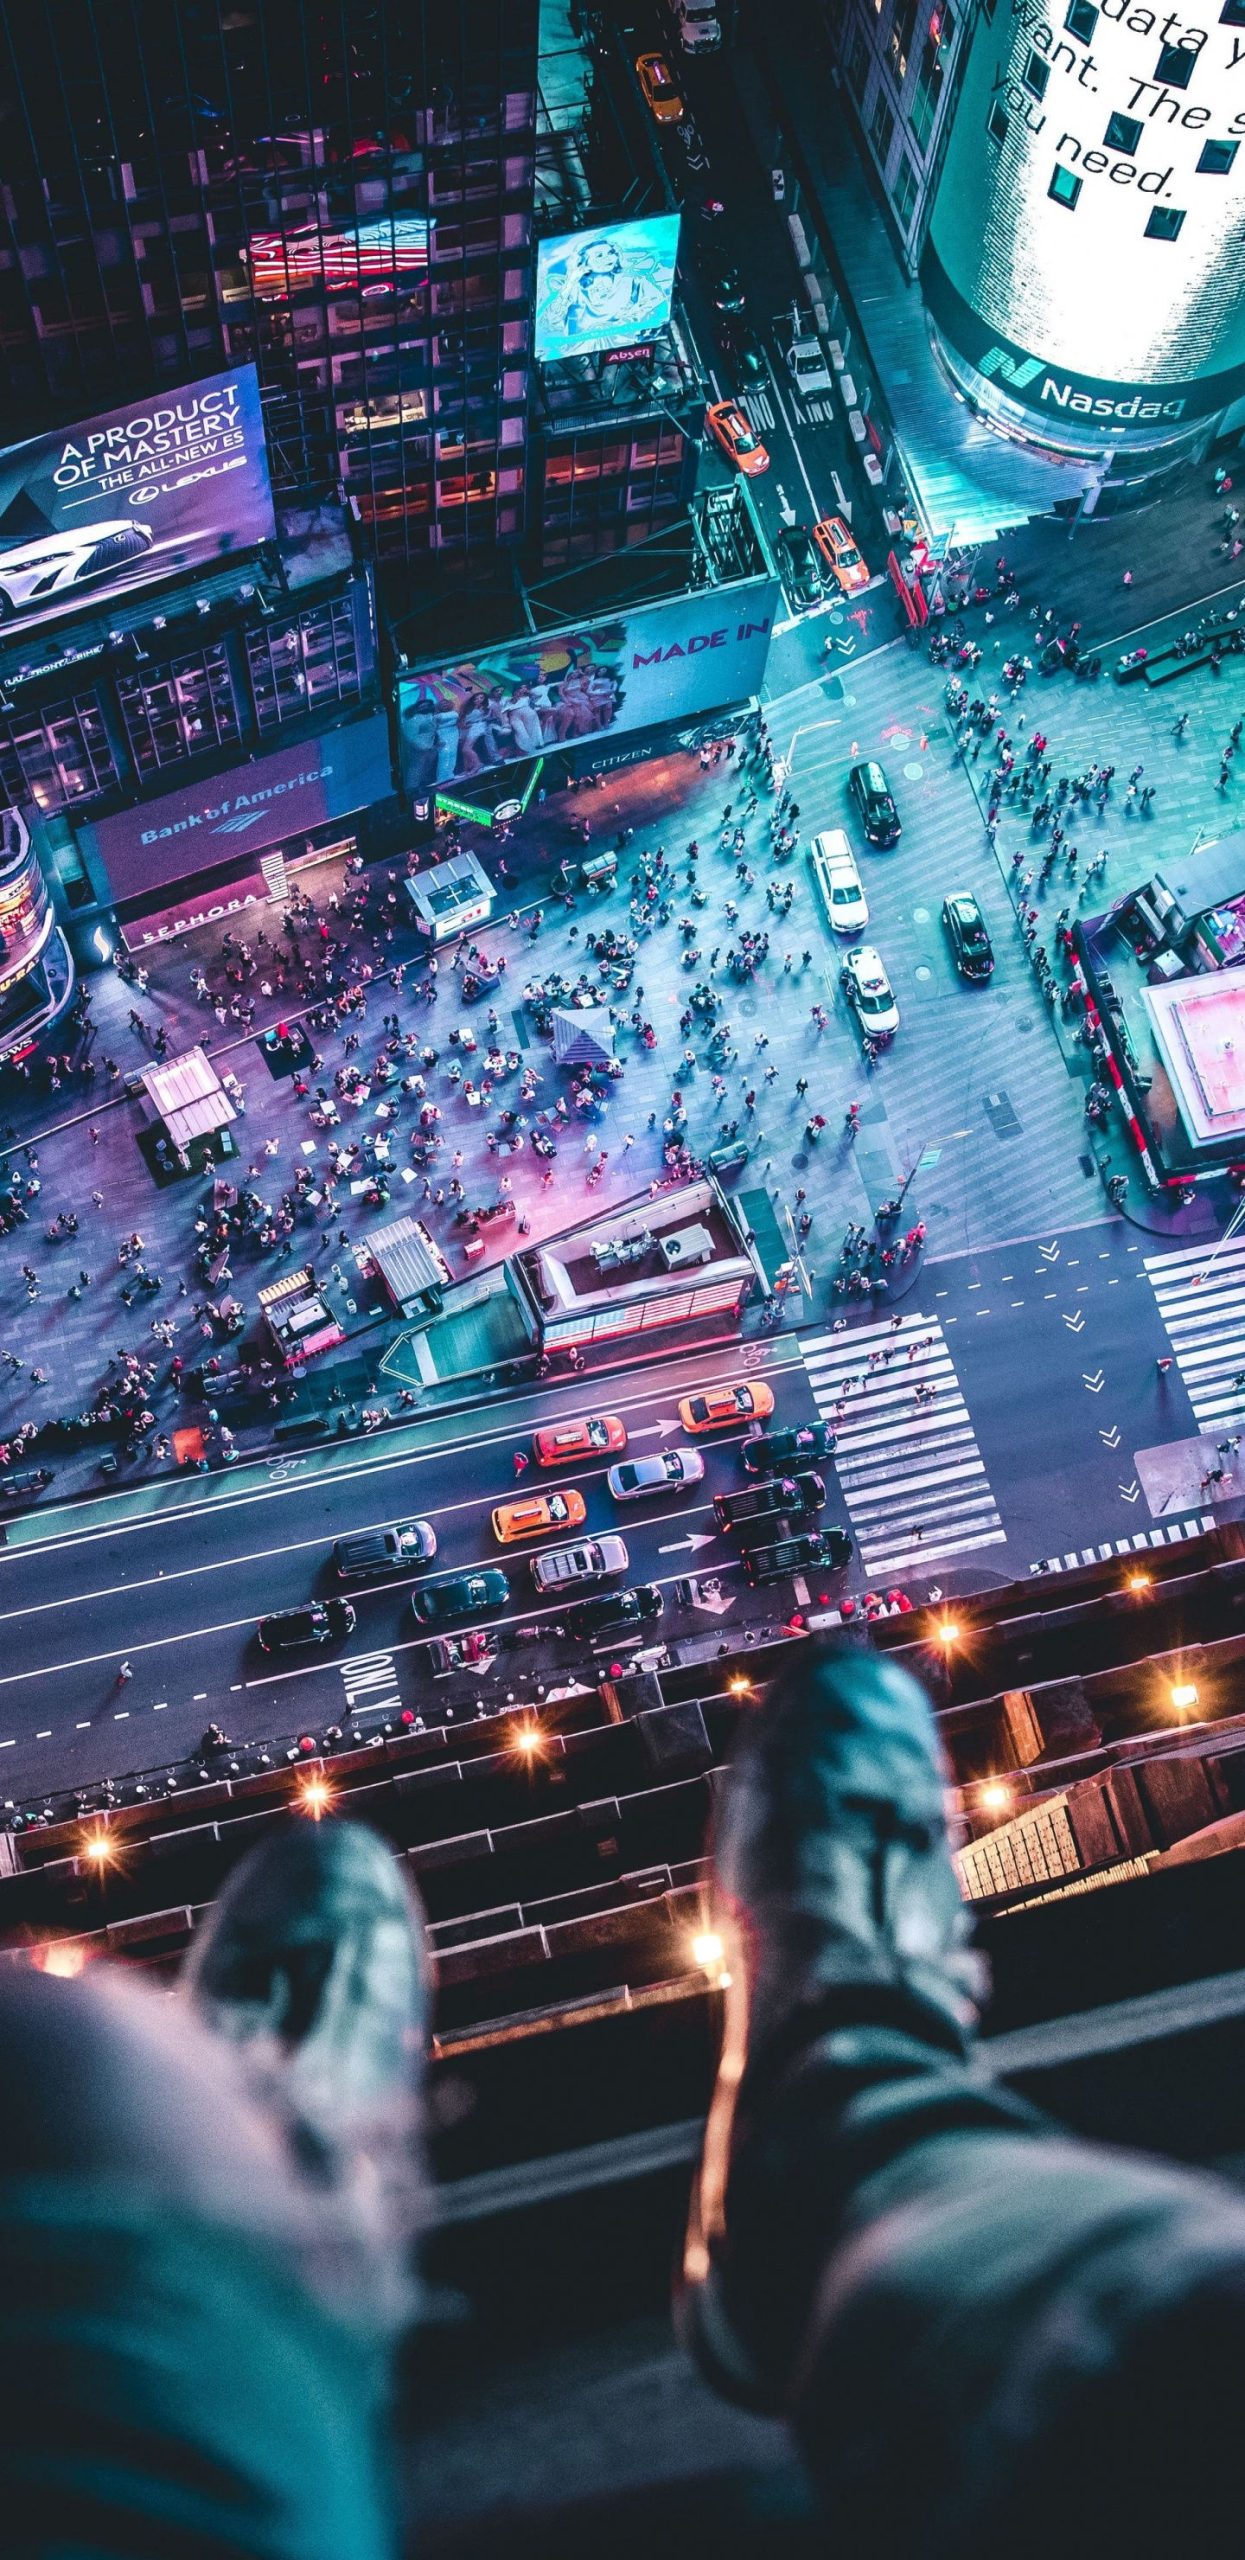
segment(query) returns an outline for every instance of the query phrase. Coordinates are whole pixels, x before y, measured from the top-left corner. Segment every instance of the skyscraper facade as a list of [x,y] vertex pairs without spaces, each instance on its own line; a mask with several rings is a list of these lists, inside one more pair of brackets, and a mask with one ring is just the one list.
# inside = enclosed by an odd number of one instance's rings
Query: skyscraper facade
[[258,366],[276,499],[294,504],[343,492],[364,542],[382,561],[470,563],[523,531],[539,0],[131,0],[118,12],[91,0],[0,0],[0,443],[247,360]]

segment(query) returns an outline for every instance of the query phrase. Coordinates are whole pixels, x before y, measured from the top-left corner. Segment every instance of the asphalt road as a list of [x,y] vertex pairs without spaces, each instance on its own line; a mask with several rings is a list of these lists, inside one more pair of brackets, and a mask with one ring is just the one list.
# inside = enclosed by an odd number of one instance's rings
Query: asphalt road
[[[709,1379],[769,1372],[783,1418],[811,1418],[807,1379],[794,1344],[708,1352],[579,1388],[540,1391],[459,1422],[418,1422],[399,1434],[239,1468],[234,1476],[176,1480],[11,1522],[0,1562],[0,1750],[4,1796],[21,1800],[37,1789],[171,1761],[190,1749],[213,1717],[241,1741],[414,1707],[431,1718],[483,1692],[470,1674],[431,1688],[408,1602],[413,1582],[472,1565],[502,1565],[511,1578],[512,1604],[498,1625],[545,1623],[550,1641],[503,1654],[483,1693],[571,1677],[584,1652],[551,1634],[566,1605],[541,1603],[529,1576],[530,1552],[580,1532],[499,1548],[490,1525],[492,1506],[517,1492],[575,1483],[587,1499],[587,1531],[621,1530],[630,1554],[629,1582],[659,1582],[668,1602],[660,1638],[709,1630],[713,1617],[685,1618],[673,1606],[673,1583],[691,1568],[725,1574],[732,1617],[775,1623],[792,1605],[792,1583],[754,1595],[740,1578],[738,1542],[716,1532],[711,1496],[743,1484],[737,1429],[704,1440],[705,1481],[673,1498],[617,1506],[605,1487],[605,1463],[529,1473],[519,1487],[511,1460],[541,1422],[595,1409],[621,1413],[634,1455],[683,1441],[676,1400]],[[304,1662],[271,1664],[254,1642],[261,1614],[341,1589],[329,1559],[338,1535],[416,1515],[433,1520],[439,1543],[435,1567],[351,1590],[359,1621],[350,1641]],[[117,1687],[120,1660],[131,1661],[133,1680]]]
[[[488,1514],[516,1490],[512,1456],[542,1420],[610,1410],[624,1417],[633,1455],[679,1443],[678,1397],[715,1378],[765,1375],[773,1385],[779,1424],[829,1416],[851,1377],[822,1520],[851,1526],[859,1553],[847,1570],[752,1592],[741,1576],[739,1537],[716,1532],[712,1495],[742,1485],[738,1429],[703,1438],[704,1483],[655,1502],[614,1505],[601,1464],[526,1475],[522,1488],[576,1483],[587,1498],[587,1531],[621,1530],[630,1552],[628,1580],[659,1583],[667,1606],[655,1639],[672,1647],[782,1622],[794,1604],[817,1610],[870,1583],[951,1593],[1022,1578],[1037,1567],[1189,1536],[1209,1513],[1199,1482],[1213,1447],[1190,1407],[1182,1364],[1194,1383],[1223,1336],[1225,1423],[1238,1426],[1245,1404],[1230,1382],[1245,1332],[1245,1279],[1216,1265],[1208,1272],[1192,1351],[1182,1346],[1166,1263],[1188,1297],[1189,1255],[1162,1256],[1126,1222],[1112,1220],[931,1263],[895,1317],[853,1316],[846,1331],[811,1324],[801,1335],[646,1363],[612,1377],[538,1392],[474,1416],[417,1422],[401,1433],[244,1467],[231,1477],[166,1481],[9,1522],[0,1560],[0,1785],[10,1801],[179,1759],[214,1717],[241,1743],[355,1718],[365,1728],[410,1707],[434,1721],[585,1676],[585,1652],[552,1632],[564,1606],[539,1602],[528,1572],[532,1546],[497,1547]],[[505,1645],[491,1673],[432,1681],[408,1604],[414,1574],[353,1590],[359,1621],[349,1642],[302,1664],[271,1666],[253,1641],[261,1614],[337,1588],[328,1553],[337,1535],[417,1514],[435,1521],[438,1572],[500,1562],[511,1576],[512,1604],[495,1622],[503,1633],[540,1622],[546,1640]],[[725,1617],[680,1608],[673,1587],[688,1571],[721,1575]],[[1234,1458],[1217,1493],[1215,1516],[1234,1516],[1241,1506]],[[1154,1281],[1157,1268],[1175,1329],[1169,1336]],[[135,1675],[122,1691],[115,1680],[123,1656]]]

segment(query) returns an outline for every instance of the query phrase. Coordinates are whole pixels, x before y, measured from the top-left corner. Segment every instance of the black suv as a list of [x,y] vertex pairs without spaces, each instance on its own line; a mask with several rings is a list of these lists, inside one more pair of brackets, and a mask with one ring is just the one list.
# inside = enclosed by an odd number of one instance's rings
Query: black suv
[[576,1602],[565,1613],[565,1624],[569,1635],[577,1641],[589,1640],[598,1635],[624,1632],[659,1619],[664,1611],[664,1596],[658,1585],[647,1583],[593,1599]]
[[849,1561],[853,1551],[852,1541],[846,1532],[838,1528],[792,1536],[774,1543],[745,1550],[742,1559],[745,1578],[755,1586],[819,1564],[838,1569]]
[[258,1642],[265,1652],[279,1654],[312,1646],[320,1647],[349,1636],[356,1626],[356,1613],[352,1603],[339,1597],[332,1597],[323,1603],[316,1601],[270,1614],[257,1623]]
[[506,1605],[511,1595],[508,1577],[499,1568],[489,1568],[467,1573],[418,1589],[411,1594],[411,1612],[420,1625],[430,1627],[442,1625],[451,1619],[478,1616]]
[[989,934],[976,897],[971,892],[958,892],[948,896],[943,903],[942,918],[956,966],[962,976],[971,981],[981,982],[989,978],[994,969],[994,956]]
[[802,610],[821,602],[824,590],[819,555],[810,530],[806,525],[783,525],[777,539],[780,571],[788,599],[795,610]]
[[888,848],[898,841],[901,831],[901,822],[883,769],[874,759],[852,766],[847,787],[859,814],[866,838],[874,846]]
[[744,311],[717,313],[715,332],[720,351],[733,376],[739,381],[752,382],[764,380],[767,372],[764,350],[760,339]]
[[741,1454],[745,1472],[754,1476],[769,1474],[796,1461],[807,1463],[823,1459],[833,1452],[836,1444],[835,1435],[829,1424],[818,1423],[749,1435],[741,1444]]
[[714,1498],[713,1507],[719,1528],[728,1530],[756,1519],[765,1519],[784,1514],[796,1518],[806,1517],[823,1508],[826,1500],[825,1483],[815,1472],[807,1471],[793,1477],[779,1477],[736,1493],[719,1495]]

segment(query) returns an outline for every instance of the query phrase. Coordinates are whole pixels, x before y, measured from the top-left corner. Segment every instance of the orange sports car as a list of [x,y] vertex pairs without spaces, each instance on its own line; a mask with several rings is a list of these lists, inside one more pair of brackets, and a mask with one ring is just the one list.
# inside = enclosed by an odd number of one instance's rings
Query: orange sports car
[[578,1489],[570,1488],[566,1490],[535,1494],[498,1505],[492,1512],[492,1524],[495,1537],[503,1544],[523,1538],[582,1525],[586,1517],[586,1503]]
[[726,1426],[739,1421],[763,1420],[774,1412],[774,1395],[769,1386],[760,1380],[754,1382],[717,1385],[680,1401],[678,1409],[683,1427],[691,1434]]
[[768,471],[770,459],[768,452],[753,430],[744,412],[736,401],[728,400],[710,404],[706,411],[706,424],[725,455],[747,476],[756,476]]
[[593,1455],[615,1455],[626,1449],[627,1435],[623,1422],[615,1415],[580,1417],[563,1424],[546,1426],[534,1434],[532,1448],[537,1464],[546,1468]]
[[685,113],[684,104],[668,64],[663,55],[657,52],[647,52],[636,58],[636,70],[643,96],[655,120],[661,123],[681,123]]

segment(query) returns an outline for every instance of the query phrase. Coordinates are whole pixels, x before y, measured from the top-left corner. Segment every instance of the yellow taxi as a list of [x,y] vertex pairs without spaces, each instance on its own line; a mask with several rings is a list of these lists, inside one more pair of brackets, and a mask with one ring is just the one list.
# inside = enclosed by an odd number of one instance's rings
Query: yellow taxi
[[844,594],[853,595],[869,585],[870,572],[855,543],[846,522],[840,516],[829,516],[818,521],[813,527],[813,538],[827,568]]
[[532,1451],[538,1465],[545,1468],[596,1455],[616,1455],[625,1450],[627,1443],[626,1429],[621,1419],[611,1415],[578,1418],[537,1430],[533,1436]]
[[664,55],[657,52],[640,54],[636,61],[636,71],[645,102],[657,122],[682,122],[685,112],[684,104]]
[[569,1488],[563,1491],[534,1494],[499,1505],[492,1512],[493,1533],[500,1543],[509,1543],[524,1538],[582,1525],[586,1517],[586,1503],[578,1489]]
[[774,1412],[774,1395],[767,1383],[757,1381],[716,1385],[680,1401],[678,1409],[683,1428],[692,1434],[725,1427],[738,1422],[762,1421]]

